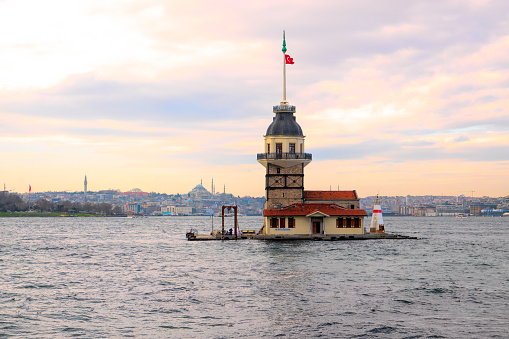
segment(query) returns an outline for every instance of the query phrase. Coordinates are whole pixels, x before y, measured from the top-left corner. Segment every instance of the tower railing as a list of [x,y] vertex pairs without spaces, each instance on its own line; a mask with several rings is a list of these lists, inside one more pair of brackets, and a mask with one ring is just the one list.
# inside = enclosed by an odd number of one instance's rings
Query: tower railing
[[273,106],[273,112],[291,112],[295,113],[295,106],[291,105],[286,105],[282,104],[284,105],[279,105]]
[[290,153],[284,152],[286,153],[261,153],[257,154],[257,160],[262,160],[287,159],[297,159],[312,160],[312,154],[306,153]]

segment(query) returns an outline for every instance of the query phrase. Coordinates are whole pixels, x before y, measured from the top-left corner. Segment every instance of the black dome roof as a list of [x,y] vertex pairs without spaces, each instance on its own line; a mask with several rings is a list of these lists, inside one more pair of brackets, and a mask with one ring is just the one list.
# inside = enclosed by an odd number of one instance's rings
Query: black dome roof
[[266,133],[266,136],[281,136],[279,135],[288,136],[297,136],[304,137],[302,130],[300,126],[296,121],[293,112],[276,112],[276,116],[273,118],[273,122],[269,126]]

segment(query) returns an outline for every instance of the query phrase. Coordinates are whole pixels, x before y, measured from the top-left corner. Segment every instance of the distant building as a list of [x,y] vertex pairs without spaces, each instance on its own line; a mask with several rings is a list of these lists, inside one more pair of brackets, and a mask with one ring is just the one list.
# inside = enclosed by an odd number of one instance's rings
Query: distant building
[[195,212],[193,207],[189,206],[164,206],[166,207],[161,207],[161,212],[165,215],[191,215]]
[[470,214],[476,216],[481,216],[482,214],[482,210],[489,210],[496,209],[498,205],[499,204],[473,204],[471,205],[470,206]]
[[416,206],[414,209],[414,216],[437,216],[436,209],[436,207],[432,205],[426,205],[422,206]]
[[400,206],[399,207],[399,214],[405,216],[413,215],[414,213],[414,206],[402,205]]
[[464,214],[469,212],[468,211],[463,205],[464,204],[455,204],[449,203],[451,204],[437,204],[436,207],[436,215],[439,216],[456,216],[460,214]]
[[128,203],[125,207],[124,213],[131,213],[140,214],[141,212],[141,205],[136,203]]

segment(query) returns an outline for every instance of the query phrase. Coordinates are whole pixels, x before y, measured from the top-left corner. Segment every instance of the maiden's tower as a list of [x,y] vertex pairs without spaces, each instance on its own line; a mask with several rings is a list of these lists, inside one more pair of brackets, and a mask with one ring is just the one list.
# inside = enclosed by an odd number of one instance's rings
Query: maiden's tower
[[[274,116],[264,136],[263,153],[257,154],[257,160],[265,169],[265,202],[262,228],[240,231],[237,225],[237,206],[222,206],[222,229],[208,234],[200,234],[194,229],[185,234],[189,241],[246,239],[273,240],[309,240],[313,239],[324,240],[361,239],[408,239],[412,237],[383,233],[383,227],[373,230],[363,228],[367,214],[360,206],[356,190],[305,190],[305,167],[311,163],[313,155],[305,152],[305,137],[296,117],[296,108],[286,100],[286,65],[295,63],[287,53],[285,36],[283,34],[283,100],[273,108]],[[225,229],[225,210],[234,210],[234,231],[227,233]]]
[[305,191],[304,186],[304,169],[312,160],[312,155],[305,152],[305,137],[295,115],[297,109],[286,100],[286,65],[295,63],[287,53],[285,36],[283,36],[283,99],[279,105],[273,106],[274,117],[264,137],[264,152],[257,155],[258,162],[266,168],[265,181],[265,192],[266,201],[264,211],[264,225],[261,233],[268,235],[331,235],[362,234],[364,227],[364,219],[367,215],[365,211],[359,208],[359,199],[355,190],[349,191]]

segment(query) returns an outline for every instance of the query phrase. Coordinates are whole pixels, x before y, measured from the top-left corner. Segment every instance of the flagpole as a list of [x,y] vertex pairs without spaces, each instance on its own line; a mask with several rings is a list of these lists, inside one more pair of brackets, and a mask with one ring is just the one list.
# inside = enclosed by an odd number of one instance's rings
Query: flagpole
[[283,66],[284,64],[283,73],[284,80],[283,83],[283,103],[287,104],[286,103],[286,55],[285,55],[287,50],[286,47],[285,35],[285,31],[283,31],[283,46],[282,50],[283,54]]

